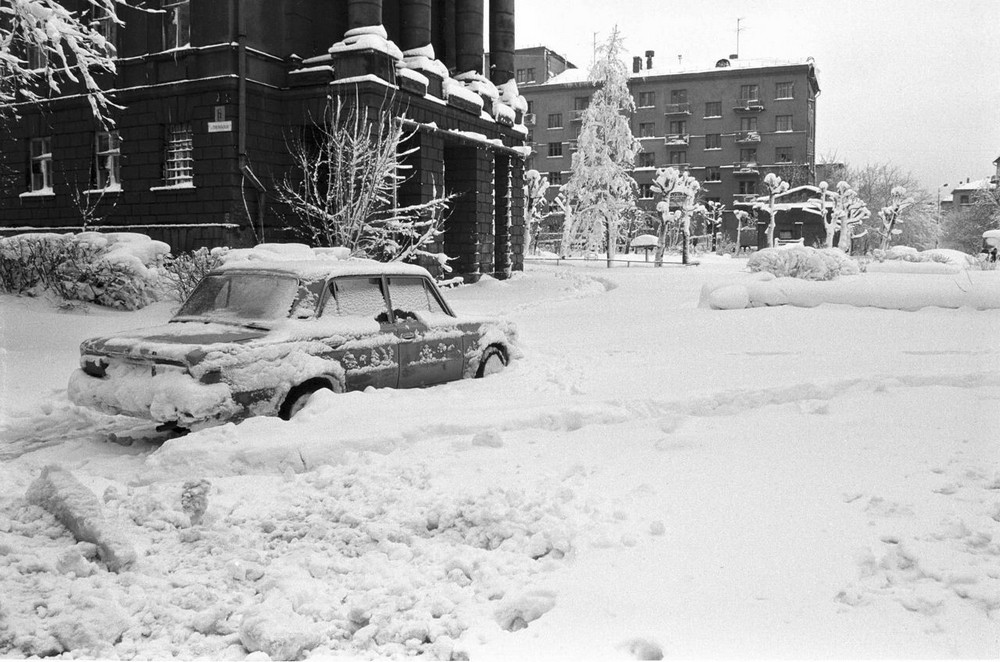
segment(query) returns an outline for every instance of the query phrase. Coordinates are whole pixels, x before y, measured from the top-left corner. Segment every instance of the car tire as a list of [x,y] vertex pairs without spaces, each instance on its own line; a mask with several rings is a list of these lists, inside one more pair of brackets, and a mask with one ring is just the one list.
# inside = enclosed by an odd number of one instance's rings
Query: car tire
[[476,373],[476,378],[481,378],[498,373],[504,370],[508,363],[506,354],[497,346],[490,346],[484,352],[480,360],[479,366]]
[[278,412],[279,417],[284,420],[289,420],[305,407],[313,394],[318,391],[324,389],[330,389],[330,386],[325,382],[321,380],[310,380],[291,389],[285,398]]

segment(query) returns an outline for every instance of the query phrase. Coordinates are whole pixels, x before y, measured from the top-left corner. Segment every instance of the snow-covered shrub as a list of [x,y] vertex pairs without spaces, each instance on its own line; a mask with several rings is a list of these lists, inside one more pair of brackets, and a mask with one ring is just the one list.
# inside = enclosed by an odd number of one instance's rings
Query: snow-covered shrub
[[89,302],[120,309],[135,310],[154,301],[158,275],[156,266],[169,249],[166,244],[150,240],[148,236],[131,233],[106,233],[87,232],[78,234],[24,234],[0,239],[0,292],[36,294],[42,291],[50,291],[64,299]]
[[210,250],[206,248],[200,248],[194,251],[180,254],[176,256],[168,255],[164,261],[161,271],[161,281],[167,296],[181,302],[185,301],[206,274],[223,263],[228,249],[224,248]]
[[857,275],[860,270],[857,262],[838,249],[817,249],[809,247],[798,246],[791,248],[768,248],[755,252],[748,260],[748,267],[751,272],[766,272],[778,277],[790,277],[811,280],[830,280],[841,275]]

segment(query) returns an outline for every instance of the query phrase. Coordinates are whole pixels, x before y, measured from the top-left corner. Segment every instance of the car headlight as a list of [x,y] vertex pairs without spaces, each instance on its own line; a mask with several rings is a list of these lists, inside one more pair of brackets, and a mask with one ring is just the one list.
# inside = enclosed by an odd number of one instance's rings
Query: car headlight
[[90,376],[98,378],[102,378],[106,376],[106,372],[108,365],[107,360],[101,357],[87,356],[81,357],[81,367],[84,372]]

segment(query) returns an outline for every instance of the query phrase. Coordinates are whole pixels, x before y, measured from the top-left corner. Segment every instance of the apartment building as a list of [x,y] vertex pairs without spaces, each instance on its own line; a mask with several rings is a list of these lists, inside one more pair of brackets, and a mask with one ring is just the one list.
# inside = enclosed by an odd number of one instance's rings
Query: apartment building
[[[5,124],[0,146],[8,176],[0,180],[0,234],[30,231],[79,232],[84,222],[81,206],[89,209],[89,229],[140,231],[180,249],[300,239],[289,228],[295,217],[275,199],[275,186],[293,167],[288,145],[339,99],[375,110],[387,108],[415,132],[408,146],[419,148],[406,158],[413,174],[397,191],[400,204],[415,204],[445,190],[456,195],[439,249],[451,257],[453,272],[473,281],[484,273],[504,277],[522,265],[524,101],[508,83],[514,78],[514,0],[152,0],[121,9],[122,26],[106,20],[106,35],[117,47],[117,74],[106,84],[110,98],[124,109],[114,112],[114,128],[99,126],[79,92],[67,83],[60,94],[39,88],[43,101],[16,103],[16,121]],[[65,0],[69,9],[86,10],[88,2]],[[484,68],[486,45],[491,52],[490,69]]]
[[[775,172],[794,187],[814,182],[815,170],[816,99],[820,91],[813,61],[790,62],[724,59],[707,68],[688,67],[669,70],[654,67],[653,51],[633,59],[630,85],[637,109],[631,118],[632,131],[642,145],[633,173],[639,189],[640,206],[651,211],[656,205],[651,186],[657,168],[671,166],[688,171],[701,182],[705,199],[723,203],[726,209],[724,230],[735,239],[734,209],[749,209],[754,199],[762,194],[761,183],[768,172]],[[564,71],[533,84],[527,82],[520,87],[529,104],[528,140],[534,151],[526,166],[547,174],[551,185],[567,182],[584,112],[595,89],[584,70],[571,65]],[[535,55],[515,54],[515,68],[525,68]]]

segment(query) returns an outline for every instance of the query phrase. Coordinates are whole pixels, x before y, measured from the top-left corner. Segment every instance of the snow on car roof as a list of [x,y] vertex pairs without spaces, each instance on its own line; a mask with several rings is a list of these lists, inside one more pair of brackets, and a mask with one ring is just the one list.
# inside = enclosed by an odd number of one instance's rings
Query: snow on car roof
[[429,276],[429,271],[417,265],[398,262],[384,263],[369,259],[351,257],[348,248],[312,248],[303,244],[261,244],[252,248],[231,250],[226,254],[224,263],[216,271],[253,270],[279,271],[306,278],[318,278],[330,276],[379,274],[396,275]]

